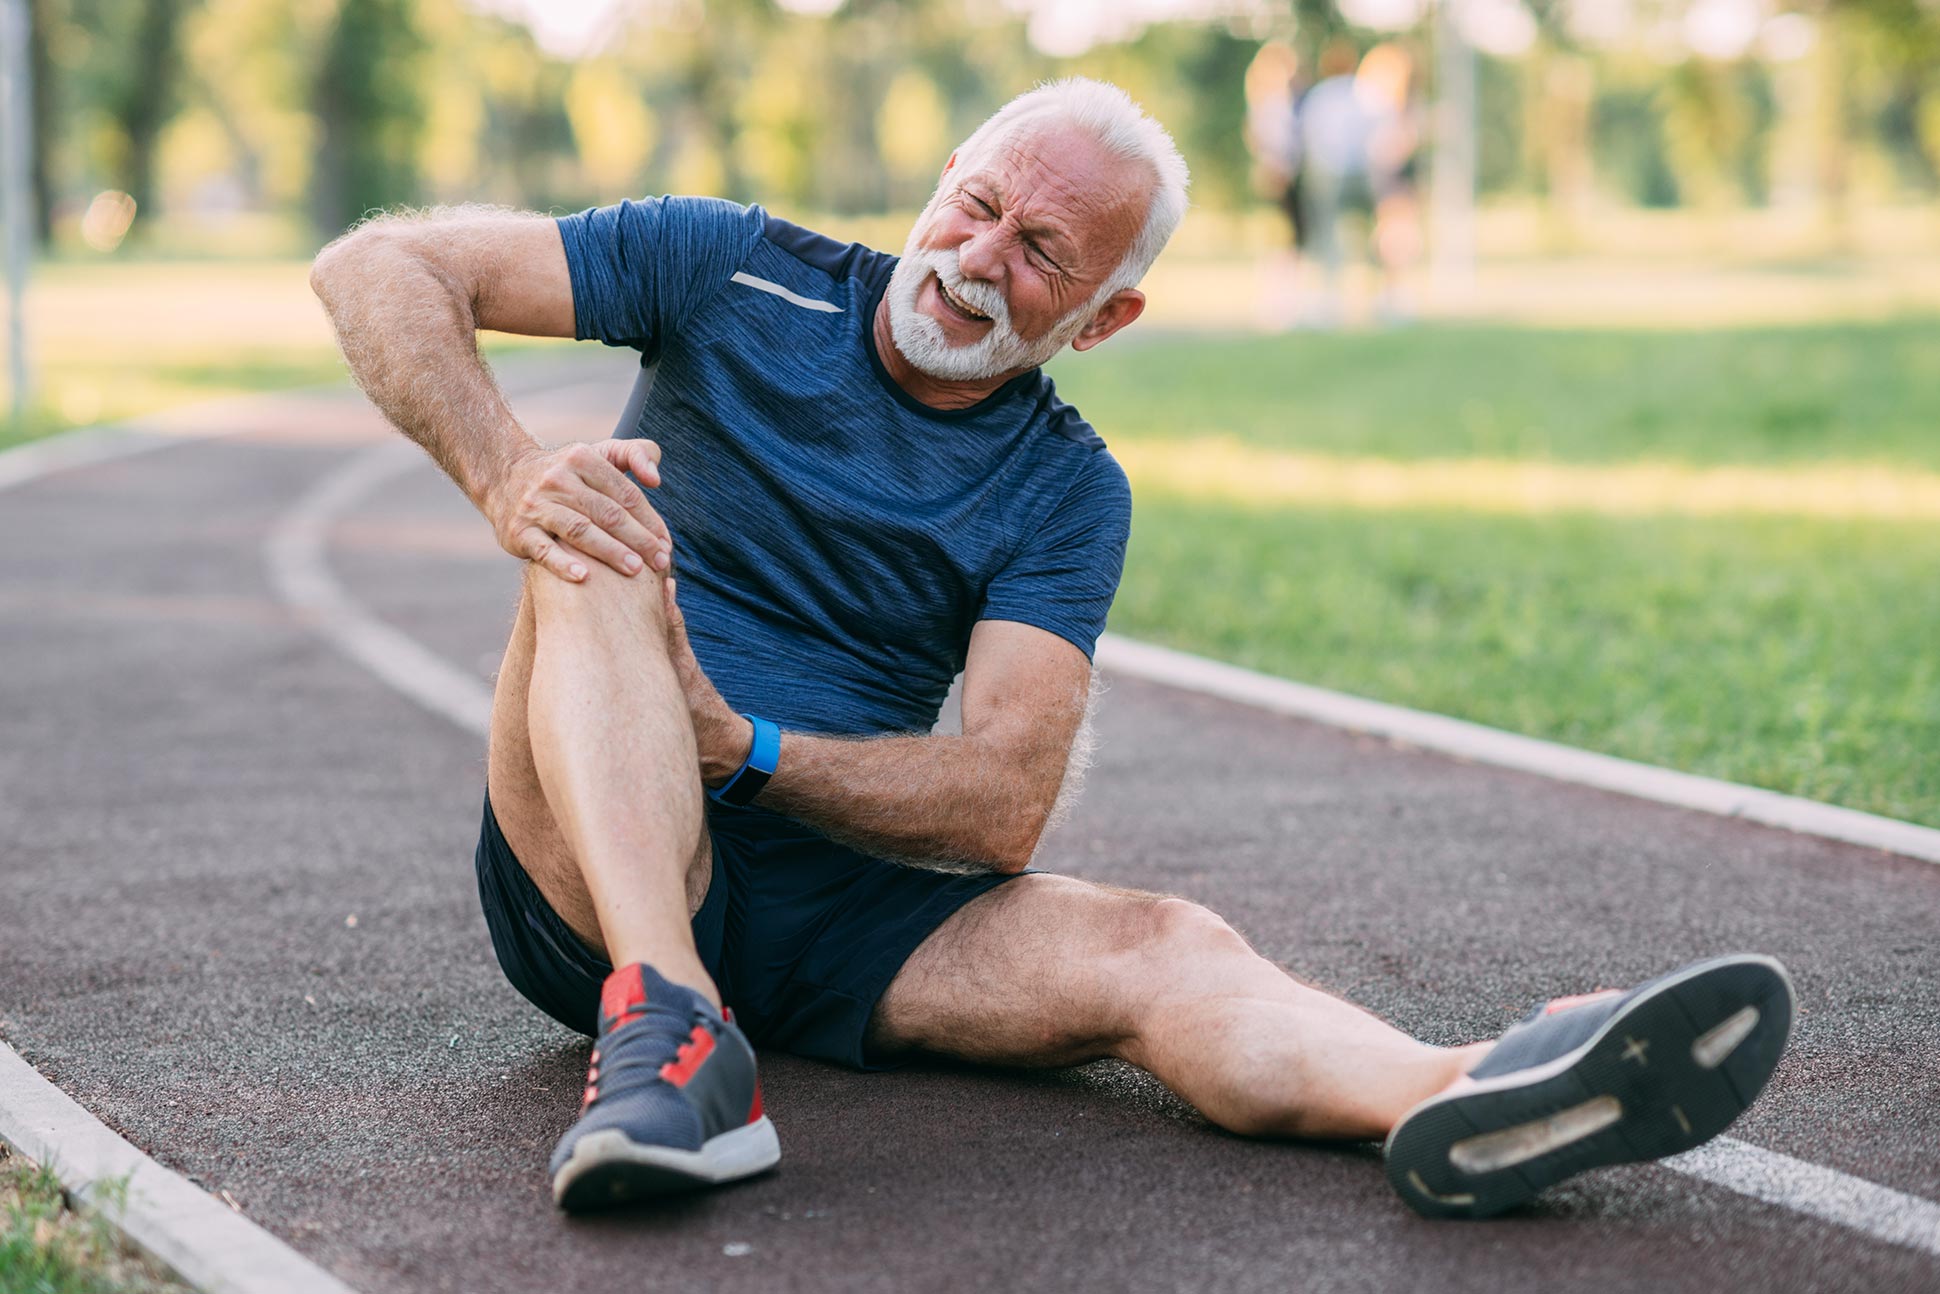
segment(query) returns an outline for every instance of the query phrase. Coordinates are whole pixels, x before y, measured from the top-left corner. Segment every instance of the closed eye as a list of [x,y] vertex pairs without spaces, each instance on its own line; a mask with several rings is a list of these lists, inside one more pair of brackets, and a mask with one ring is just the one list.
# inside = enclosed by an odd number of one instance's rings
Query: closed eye
[[1029,250],[1054,272],[1061,272],[1060,268],[1054,260],[1034,241],[1026,240],[1026,245]]

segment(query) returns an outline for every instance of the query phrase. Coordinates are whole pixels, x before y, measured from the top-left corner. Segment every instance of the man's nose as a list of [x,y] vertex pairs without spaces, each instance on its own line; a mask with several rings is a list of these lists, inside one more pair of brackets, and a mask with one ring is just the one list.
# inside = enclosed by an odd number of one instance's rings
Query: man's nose
[[966,277],[993,282],[1001,275],[1002,260],[1001,241],[1004,235],[993,226],[986,228],[959,246],[959,268]]

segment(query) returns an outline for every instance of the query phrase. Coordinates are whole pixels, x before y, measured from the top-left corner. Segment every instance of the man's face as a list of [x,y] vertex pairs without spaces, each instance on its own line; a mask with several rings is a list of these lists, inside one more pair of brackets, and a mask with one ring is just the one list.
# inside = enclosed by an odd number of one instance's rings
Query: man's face
[[1112,157],[1086,135],[1067,126],[1024,126],[961,167],[954,158],[935,196],[913,228],[887,293],[892,337],[908,362],[933,378],[976,381],[1045,363],[1085,327],[1100,289],[1123,259],[1142,225],[1150,195],[1150,180],[1138,167]]

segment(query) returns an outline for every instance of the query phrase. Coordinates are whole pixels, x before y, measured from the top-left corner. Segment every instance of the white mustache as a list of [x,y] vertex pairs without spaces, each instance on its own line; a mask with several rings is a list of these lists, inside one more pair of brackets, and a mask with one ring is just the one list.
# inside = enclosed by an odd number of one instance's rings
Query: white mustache
[[960,270],[959,257],[955,251],[935,251],[923,253],[929,268],[935,272],[940,282],[957,298],[1005,329],[1010,328],[1007,307],[1001,295],[994,287],[966,279]]

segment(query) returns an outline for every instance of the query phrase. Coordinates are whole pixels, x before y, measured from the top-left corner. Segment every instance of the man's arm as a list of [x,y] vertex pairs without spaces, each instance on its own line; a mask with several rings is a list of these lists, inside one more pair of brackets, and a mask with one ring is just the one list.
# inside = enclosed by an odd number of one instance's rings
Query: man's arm
[[310,282],[329,314],[351,374],[377,407],[404,433],[425,449],[493,524],[501,546],[570,580],[583,580],[587,561],[597,559],[630,576],[647,565],[666,569],[671,545],[665,526],[624,472],[631,469],[644,486],[658,485],[658,447],[640,440],[543,447],[521,428],[476,347],[477,329],[567,338],[576,335],[573,294],[561,236],[550,217],[488,209],[456,208],[420,216],[384,217],[365,224],[327,246],[314,262]]
[[[799,820],[856,849],[912,863],[1014,873],[1027,867],[1052,814],[1089,706],[1091,667],[1085,653],[1058,635],[1023,623],[987,620],[974,626],[967,655],[962,698],[963,734],[847,739],[784,732],[777,771],[756,803]],[[751,726],[731,710],[702,673],[687,642],[669,580],[671,646],[689,700],[706,784],[721,785],[749,755]]]

